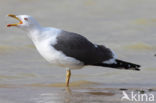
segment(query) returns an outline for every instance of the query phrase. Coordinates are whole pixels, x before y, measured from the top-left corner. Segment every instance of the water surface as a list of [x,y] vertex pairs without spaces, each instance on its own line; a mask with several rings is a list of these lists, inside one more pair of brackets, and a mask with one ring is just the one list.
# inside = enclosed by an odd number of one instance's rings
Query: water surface
[[[23,0],[0,0],[0,23],[1,21],[0,30],[0,101],[4,103],[61,103],[65,101],[73,103],[81,102],[82,103],[110,103],[106,101],[120,103],[121,92],[117,88],[135,88],[134,91],[138,88],[155,88],[156,84],[155,80],[156,76],[156,67],[154,54],[156,54],[156,37],[155,33],[156,21],[156,12],[155,14],[156,6],[155,7],[156,1],[152,0],[80,0],[75,1],[71,0],[45,0]],[[66,90],[64,86],[65,78],[65,70],[66,69],[51,65],[44,60],[35,49],[31,41],[27,36],[26,33],[16,28],[7,28],[6,24],[15,22],[17,21],[7,17],[9,13],[18,14],[27,14],[32,16],[43,26],[50,26],[82,34],[92,41],[98,44],[103,44],[111,48],[116,52],[118,58],[140,64],[142,66],[140,72],[133,71],[117,70],[108,68],[88,66],[80,70],[72,71],[71,88],[74,96],[65,96]],[[112,88],[108,90],[107,88]]]

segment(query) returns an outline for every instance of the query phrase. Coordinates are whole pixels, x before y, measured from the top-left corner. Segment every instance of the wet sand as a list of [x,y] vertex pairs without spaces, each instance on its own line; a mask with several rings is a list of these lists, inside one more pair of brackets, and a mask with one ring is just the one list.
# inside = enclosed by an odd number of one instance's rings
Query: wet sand
[[[155,7],[156,1],[152,0],[79,0],[75,1],[71,0],[46,0],[46,2],[43,0],[0,0],[0,23],[1,21],[0,30],[0,102],[5,103],[77,103],[121,103],[122,89],[126,90],[129,94],[132,91],[144,90],[148,93],[156,94],[155,90],[156,86],[156,63],[155,65],[156,57],[154,56],[156,53],[156,36],[155,32],[156,20],[156,12],[155,14],[156,6]],[[64,86],[65,78],[65,70],[66,69],[51,65],[42,58],[36,50],[31,41],[27,36],[26,33],[16,28],[7,28],[5,24],[17,22],[16,21],[6,16],[11,13],[14,14],[27,14],[32,16],[43,26],[50,26],[82,34],[83,35],[93,42],[99,44],[103,44],[115,51],[118,57],[118,58],[140,64],[142,66],[140,72],[133,71],[121,70],[99,67],[88,66],[80,70],[73,70],[72,73],[70,93],[66,89]]]

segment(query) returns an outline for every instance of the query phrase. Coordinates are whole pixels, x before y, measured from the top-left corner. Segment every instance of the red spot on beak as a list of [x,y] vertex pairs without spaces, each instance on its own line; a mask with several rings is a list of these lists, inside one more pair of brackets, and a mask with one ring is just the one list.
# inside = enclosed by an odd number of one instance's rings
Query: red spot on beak
[[7,27],[11,27],[11,24],[8,24]]

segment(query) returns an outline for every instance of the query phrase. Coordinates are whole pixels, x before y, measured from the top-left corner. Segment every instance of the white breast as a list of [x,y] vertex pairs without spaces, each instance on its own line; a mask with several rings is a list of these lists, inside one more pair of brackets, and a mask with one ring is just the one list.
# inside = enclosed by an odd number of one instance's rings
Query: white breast
[[43,38],[39,40],[35,40],[34,43],[37,49],[42,56],[48,61],[53,64],[65,67],[66,68],[74,69],[78,69],[82,67],[83,65],[83,63],[78,60],[75,59],[71,57],[68,57],[65,55],[60,51],[57,51],[54,47],[53,49],[53,45],[57,43],[57,39],[56,39],[59,34],[60,31],[51,31],[50,33],[48,32],[43,32],[42,37]]

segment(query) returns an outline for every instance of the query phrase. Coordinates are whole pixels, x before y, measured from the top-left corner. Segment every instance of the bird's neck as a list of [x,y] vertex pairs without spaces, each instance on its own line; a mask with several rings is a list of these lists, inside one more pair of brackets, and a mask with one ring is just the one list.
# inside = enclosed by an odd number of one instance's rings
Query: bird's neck
[[38,26],[27,28],[26,31],[27,32],[29,37],[34,41],[38,40],[41,36],[43,28],[42,27],[38,25]]
[[21,28],[28,33],[32,33],[38,31],[39,31],[43,28],[39,25],[32,25],[27,27]]

